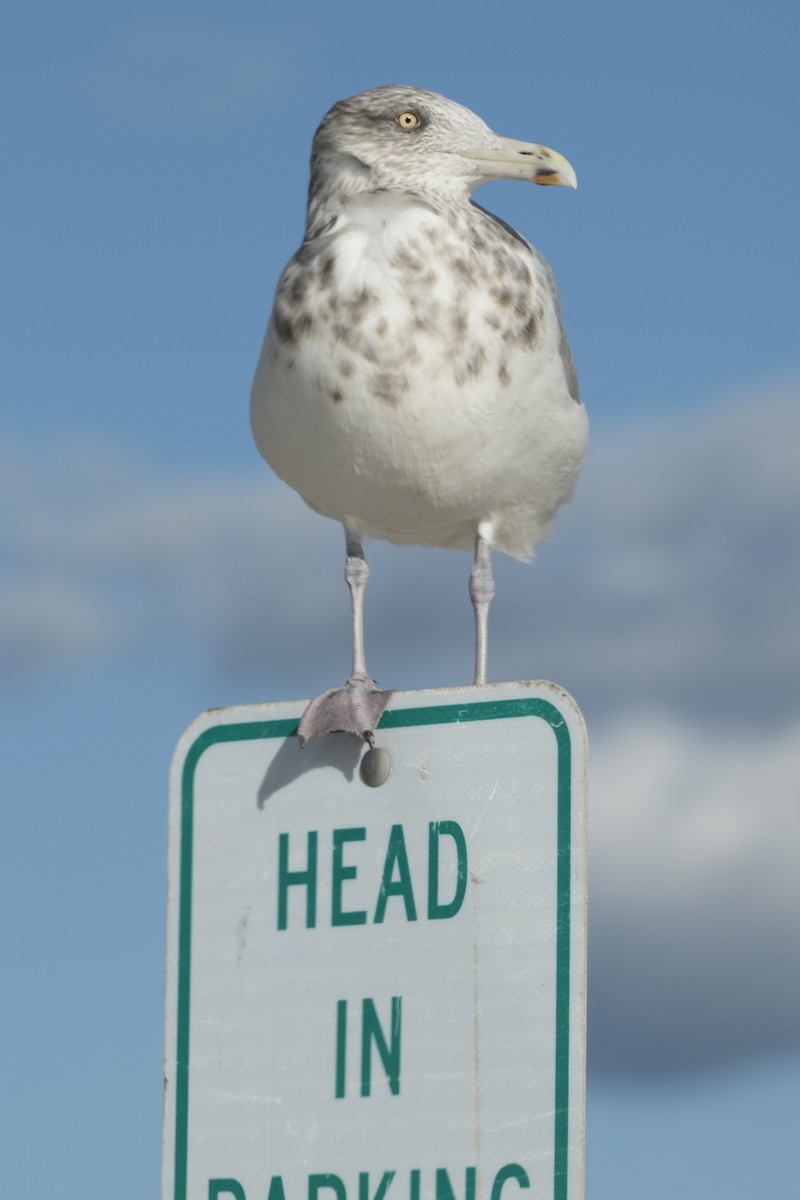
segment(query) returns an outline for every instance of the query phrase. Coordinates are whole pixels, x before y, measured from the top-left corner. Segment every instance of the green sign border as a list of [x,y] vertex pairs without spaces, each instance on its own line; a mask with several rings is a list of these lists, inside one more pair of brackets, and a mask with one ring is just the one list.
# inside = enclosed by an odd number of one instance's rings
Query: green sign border
[[[571,835],[571,740],[565,718],[552,702],[531,697],[515,699],[401,709],[385,712],[379,726],[384,729],[521,717],[539,717],[552,727],[557,743],[557,920],[556,975],[555,1124],[554,1200],[566,1200],[568,1189],[568,1136],[570,1001]],[[181,838],[180,858],[177,1021],[174,1200],[187,1200],[188,1150],[189,1054],[194,795],[195,772],[202,754],[213,745],[238,741],[248,741],[297,735],[297,718],[225,724],[210,727],[197,737],[186,755],[182,775]]]

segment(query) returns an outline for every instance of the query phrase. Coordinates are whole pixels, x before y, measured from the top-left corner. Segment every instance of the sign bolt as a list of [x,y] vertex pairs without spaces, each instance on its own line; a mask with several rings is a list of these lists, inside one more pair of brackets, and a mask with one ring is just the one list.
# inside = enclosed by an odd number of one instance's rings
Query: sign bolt
[[385,782],[391,771],[391,760],[386,750],[376,745],[375,736],[373,730],[366,730],[363,735],[369,746],[361,761],[360,772],[362,780],[369,787],[379,787]]

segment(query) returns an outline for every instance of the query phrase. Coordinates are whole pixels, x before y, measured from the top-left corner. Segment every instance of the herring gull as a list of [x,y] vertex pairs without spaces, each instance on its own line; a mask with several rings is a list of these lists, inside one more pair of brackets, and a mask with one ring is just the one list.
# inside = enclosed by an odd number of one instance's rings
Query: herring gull
[[362,600],[369,573],[363,538],[474,551],[468,586],[475,613],[475,684],[486,683],[488,608],[494,592],[490,550],[528,560],[536,543],[549,534],[558,506],[571,499],[589,430],[552,271],[542,255],[508,224],[471,201],[471,193],[485,181],[503,178],[576,187],[575,173],[565,158],[545,146],[498,136],[472,111],[435,93],[408,86],[382,86],[340,101],[324,117],[314,137],[305,236],[280,278],[251,395],[251,422],[257,448],[269,464],[317,512],[342,523],[346,542],[345,576],[352,602],[353,668],[345,685],[317,696],[302,715],[300,743],[335,730],[355,733],[374,745],[374,731],[392,693],[379,690],[365,667]]

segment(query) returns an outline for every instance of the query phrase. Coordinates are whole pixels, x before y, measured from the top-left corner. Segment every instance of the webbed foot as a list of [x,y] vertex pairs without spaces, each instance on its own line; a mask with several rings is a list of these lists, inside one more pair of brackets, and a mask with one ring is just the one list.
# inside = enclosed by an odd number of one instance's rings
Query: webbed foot
[[301,747],[314,737],[321,737],[336,731],[354,734],[373,744],[374,740],[374,731],[392,695],[392,690],[380,691],[369,676],[353,676],[343,687],[327,690],[309,703],[300,721],[298,736]]

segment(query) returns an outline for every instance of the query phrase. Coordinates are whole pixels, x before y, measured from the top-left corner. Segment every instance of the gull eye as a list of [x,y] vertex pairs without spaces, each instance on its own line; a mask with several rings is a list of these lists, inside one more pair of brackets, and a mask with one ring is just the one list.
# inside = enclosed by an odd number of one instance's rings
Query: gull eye
[[416,112],[409,110],[404,111],[397,115],[395,119],[397,124],[402,128],[407,129],[414,129],[421,125],[421,118]]

